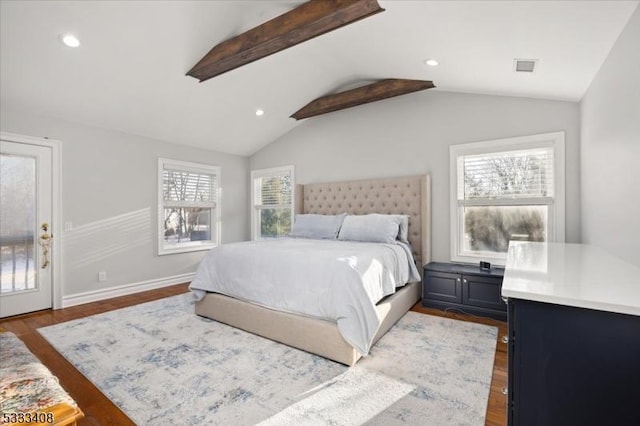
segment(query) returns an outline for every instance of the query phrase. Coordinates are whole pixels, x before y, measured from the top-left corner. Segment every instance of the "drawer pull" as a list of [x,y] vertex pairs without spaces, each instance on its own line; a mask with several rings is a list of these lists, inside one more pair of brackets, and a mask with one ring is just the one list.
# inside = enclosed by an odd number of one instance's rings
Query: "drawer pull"
[[502,393],[505,395],[509,394],[508,393],[508,388],[504,387],[503,389],[502,387]]
[[509,343],[509,339],[507,335],[504,335],[503,337],[502,335],[501,342],[505,344]]
[[468,282],[465,278],[463,281],[464,284],[467,284]]

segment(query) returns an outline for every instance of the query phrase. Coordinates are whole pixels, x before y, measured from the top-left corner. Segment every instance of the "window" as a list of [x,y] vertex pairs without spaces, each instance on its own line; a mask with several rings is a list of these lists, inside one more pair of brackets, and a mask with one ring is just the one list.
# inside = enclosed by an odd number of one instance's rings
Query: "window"
[[252,217],[252,236],[254,240],[266,238],[278,238],[286,235],[291,231],[293,212],[293,198],[294,170],[293,166],[285,166],[276,168],[251,171],[252,185],[252,200],[253,204]]
[[159,158],[158,174],[159,206],[159,236],[158,251],[159,255],[209,249],[220,243],[220,192],[219,188],[220,174],[219,167],[202,164]]
[[564,242],[564,132],[544,134],[450,146],[451,224],[451,261],[476,263],[481,259],[504,265],[509,241]]

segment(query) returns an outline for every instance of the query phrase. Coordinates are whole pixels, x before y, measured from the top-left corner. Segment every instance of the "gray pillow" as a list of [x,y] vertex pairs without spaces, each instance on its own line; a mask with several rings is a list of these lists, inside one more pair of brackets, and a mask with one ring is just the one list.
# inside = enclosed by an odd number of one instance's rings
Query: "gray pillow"
[[379,242],[382,243],[395,243],[398,237],[399,233],[401,219],[400,215],[367,214],[369,215],[350,215],[345,218],[339,233],[338,239],[345,241]]
[[296,238],[325,239],[336,239],[347,213],[336,215],[302,214],[296,215],[292,230],[289,236]]

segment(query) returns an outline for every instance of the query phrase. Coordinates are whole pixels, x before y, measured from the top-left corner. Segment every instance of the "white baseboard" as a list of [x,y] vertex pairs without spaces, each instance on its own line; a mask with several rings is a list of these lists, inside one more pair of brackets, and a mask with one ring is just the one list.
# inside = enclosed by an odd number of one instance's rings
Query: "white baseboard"
[[183,283],[192,281],[196,273],[187,273],[178,275],[128,284],[92,291],[63,296],[62,301],[62,308],[74,306],[108,299],[137,293]]

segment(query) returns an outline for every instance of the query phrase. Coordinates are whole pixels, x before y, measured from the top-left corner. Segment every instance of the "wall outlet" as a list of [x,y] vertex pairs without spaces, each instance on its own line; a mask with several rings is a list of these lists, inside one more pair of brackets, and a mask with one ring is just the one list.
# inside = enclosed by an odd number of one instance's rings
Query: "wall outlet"
[[98,282],[103,282],[107,280],[107,276],[106,271],[100,271],[98,274]]
[[73,230],[73,226],[72,222],[68,221],[67,221],[65,222],[64,223],[64,230],[65,232],[69,232]]

